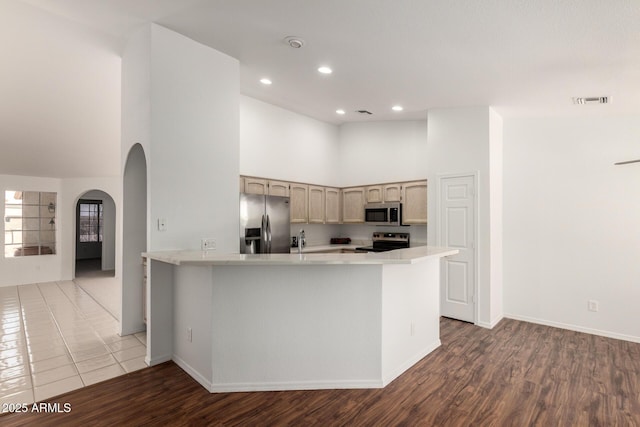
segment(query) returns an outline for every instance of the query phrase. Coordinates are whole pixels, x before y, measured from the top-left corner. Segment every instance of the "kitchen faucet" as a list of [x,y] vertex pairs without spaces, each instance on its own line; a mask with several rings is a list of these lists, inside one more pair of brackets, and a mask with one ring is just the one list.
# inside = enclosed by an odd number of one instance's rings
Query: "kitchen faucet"
[[301,229],[298,235],[297,242],[298,240],[298,253],[302,254],[303,249],[306,244],[306,240],[305,233],[303,229]]

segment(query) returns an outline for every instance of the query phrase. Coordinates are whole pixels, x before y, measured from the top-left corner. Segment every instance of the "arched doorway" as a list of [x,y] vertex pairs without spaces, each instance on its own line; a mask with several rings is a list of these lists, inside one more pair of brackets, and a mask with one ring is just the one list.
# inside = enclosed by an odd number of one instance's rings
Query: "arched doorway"
[[84,193],[80,196],[76,204],[75,251],[75,277],[113,277],[115,273],[116,239],[116,209],[114,199],[108,194],[99,190],[92,190]]
[[146,329],[143,319],[143,270],[141,254],[147,250],[147,166],[144,150],[140,144],[135,144],[129,152],[124,170],[123,183],[123,233],[122,258],[121,335],[127,335],[143,331]]

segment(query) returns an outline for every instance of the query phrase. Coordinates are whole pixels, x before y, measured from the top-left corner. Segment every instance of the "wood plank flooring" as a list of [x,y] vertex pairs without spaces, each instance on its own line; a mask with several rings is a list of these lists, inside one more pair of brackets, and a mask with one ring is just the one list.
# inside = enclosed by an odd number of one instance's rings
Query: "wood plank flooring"
[[442,346],[426,357],[384,389],[366,390],[335,390],[210,394],[172,362],[139,371],[54,398],[50,402],[71,403],[71,413],[20,413],[0,415],[0,425],[7,427],[29,425],[73,426],[156,425],[189,426],[399,426],[640,426],[640,344],[632,343],[506,319],[491,330],[448,319],[441,319]]

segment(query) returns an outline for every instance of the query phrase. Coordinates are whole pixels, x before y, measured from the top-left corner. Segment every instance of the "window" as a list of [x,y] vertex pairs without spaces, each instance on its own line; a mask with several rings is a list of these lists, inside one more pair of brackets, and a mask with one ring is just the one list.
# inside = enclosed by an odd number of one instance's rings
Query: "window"
[[80,200],[78,210],[79,208],[79,218],[78,241],[81,242],[102,242],[103,238],[103,207],[101,201]]
[[24,256],[56,254],[56,212],[57,192],[13,191],[5,191],[5,204],[4,253],[7,258]]

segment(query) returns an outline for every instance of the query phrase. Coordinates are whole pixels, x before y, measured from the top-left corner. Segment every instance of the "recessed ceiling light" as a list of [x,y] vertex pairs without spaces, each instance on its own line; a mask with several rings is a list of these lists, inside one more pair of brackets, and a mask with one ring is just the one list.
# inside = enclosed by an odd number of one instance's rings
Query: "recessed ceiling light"
[[398,111],[398,112],[403,110],[403,107],[399,105],[396,105],[392,107],[393,112],[394,111]]
[[323,74],[330,74],[332,73],[332,69],[326,66],[322,66],[318,68],[318,72],[322,73]]
[[294,36],[289,36],[284,39],[284,42],[294,49],[298,49],[304,46],[304,40],[298,37]]
[[259,80],[261,81],[260,82],[265,85],[271,85],[272,83],[273,82],[269,79],[267,78],[263,78]]
[[345,114],[345,110],[341,109],[337,109],[339,110],[336,110],[336,113],[340,115],[344,115]]

